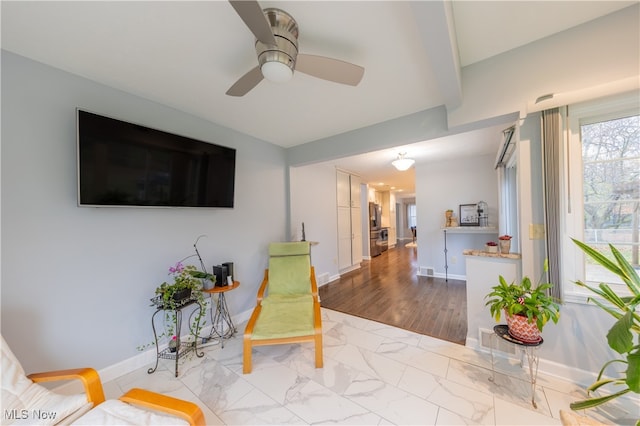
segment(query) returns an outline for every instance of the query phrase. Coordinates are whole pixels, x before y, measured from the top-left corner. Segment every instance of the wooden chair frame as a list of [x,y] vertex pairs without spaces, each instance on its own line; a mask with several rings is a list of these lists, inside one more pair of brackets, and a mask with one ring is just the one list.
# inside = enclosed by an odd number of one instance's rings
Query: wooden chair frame
[[286,344],[302,342],[315,342],[315,362],[316,368],[323,368],[323,354],[322,331],[320,303],[314,267],[312,265],[310,271],[311,287],[311,291],[313,298],[314,320],[314,330],[313,334],[282,338],[252,340],[253,329],[262,309],[261,303],[268,285],[268,269],[265,270],[264,277],[257,294],[257,303],[249,320],[244,333],[243,348],[243,373],[246,374],[250,373],[252,369],[252,347],[256,346]]
[[[190,425],[195,426],[205,425],[205,418],[203,413],[197,405],[191,402],[179,399],[142,389],[133,388],[119,398],[123,402],[159,411],[179,417],[187,421]],[[48,382],[75,379],[80,380],[83,384],[88,401],[92,403],[94,407],[105,401],[105,397],[102,384],[99,376],[96,370],[91,368],[80,368],[74,369],[62,370],[31,374],[26,376],[34,382]]]

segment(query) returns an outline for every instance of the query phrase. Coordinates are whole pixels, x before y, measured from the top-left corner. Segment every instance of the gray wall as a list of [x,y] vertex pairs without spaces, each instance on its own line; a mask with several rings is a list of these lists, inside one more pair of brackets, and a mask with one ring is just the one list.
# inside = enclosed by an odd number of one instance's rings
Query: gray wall
[[[267,242],[285,239],[288,206],[284,149],[181,112],[43,65],[8,52],[2,51],[2,301],[2,334],[28,371],[84,366],[102,368],[136,355],[136,346],[152,341],[150,321],[153,310],[148,304],[156,286],[167,279],[167,267],[193,252],[192,245],[199,235],[206,234],[198,246],[208,265],[233,260],[241,287],[229,294],[227,300],[232,313],[238,314],[251,308],[266,264]],[[182,208],[77,208],[76,185],[76,107],[170,132],[231,147],[237,149],[235,205],[234,209]]]
[[[416,164],[416,191],[418,259],[419,273],[426,275],[423,268],[434,268],[435,276],[445,277],[444,260],[444,234],[442,230],[445,222],[445,210],[453,209],[455,214],[459,219],[459,205],[476,203],[483,200],[488,204],[490,226],[497,227],[497,207],[498,193],[497,174],[494,168],[495,155],[477,156],[448,161]],[[448,258],[448,278],[466,279],[466,266],[462,253],[464,249],[483,249],[486,242],[492,240],[497,242],[497,231],[493,235],[464,233],[448,234],[447,240]]]
[[[613,318],[594,305],[590,304],[567,302],[561,306],[559,323],[546,325],[543,334],[544,342],[539,351],[542,362],[541,369],[548,371],[559,371],[562,375],[575,381],[588,383],[580,370],[596,373],[606,361],[619,357],[608,346],[605,337],[609,328],[613,325]],[[543,181],[542,170],[540,114],[536,113],[521,121],[518,131],[519,137],[517,149],[519,182],[519,212],[522,252],[522,274],[537,282],[541,274],[546,253],[544,240],[533,240],[529,238],[529,223],[543,223]],[[566,286],[571,283],[560,283]]]
[[291,238],[298,241],[301,237],[301,225],[304,221],[305,227],[306,240],[319,243],[311,248],[312,260],[320,286],[328,273],[328,279],[335,279],[338,275],[337,249],[338,245],[337,224],[337,188],[336,168],[326,163],[301,167],[294,167],[290,168],[291,184]]

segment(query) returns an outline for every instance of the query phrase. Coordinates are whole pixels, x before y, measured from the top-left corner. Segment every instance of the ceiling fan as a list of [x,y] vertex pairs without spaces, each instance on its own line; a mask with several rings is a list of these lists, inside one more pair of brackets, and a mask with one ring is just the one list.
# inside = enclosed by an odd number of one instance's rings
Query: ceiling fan
[[364,72],[363,67],[339,60],[321,56],[298,53],[298,26],[293,17],[281,9],[273,8],[262,9],[257,1],[235,0],[228,0],[232,6],[256,38],[255,46],[259,64],[244,75],[226,91],[227,95],[239,97],[243,96],[255,87],[264,78],[277,82],[284,82],[289,80],[293,75],[294,70],[322,79],[347,85],[356,86],[362,79]]

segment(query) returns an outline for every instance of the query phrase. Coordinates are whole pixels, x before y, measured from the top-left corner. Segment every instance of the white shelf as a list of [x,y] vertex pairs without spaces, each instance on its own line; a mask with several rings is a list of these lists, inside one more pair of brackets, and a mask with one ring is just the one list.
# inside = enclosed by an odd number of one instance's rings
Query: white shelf
[[459,226],[457,227],[446,227],[441,229],[447,233],[466,233],[473,234],[471,233],[480,234],[498,234],[498,229],[494,227],[487,227],[465,226]]

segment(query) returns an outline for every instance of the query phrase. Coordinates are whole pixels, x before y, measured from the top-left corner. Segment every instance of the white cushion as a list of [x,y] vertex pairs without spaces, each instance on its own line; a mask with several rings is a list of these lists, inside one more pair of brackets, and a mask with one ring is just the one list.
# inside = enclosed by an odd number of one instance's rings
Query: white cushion
[[50,425],[58,424],[80,410],[86,411],[92,404],[88,402],[85,394],[67,396],[54,393],[27,378],[22,367],[3,338],[1,342],[2,360],[2,393],[1,397],[2,407],[2,417],[0,423],[5,424],[27,424]]
[[142,409],[119,400],[108,400],[93,409],[72,424],[77,425],[146,425],[188,425],[189,423],[181,418],[163,414],[147,409]]

